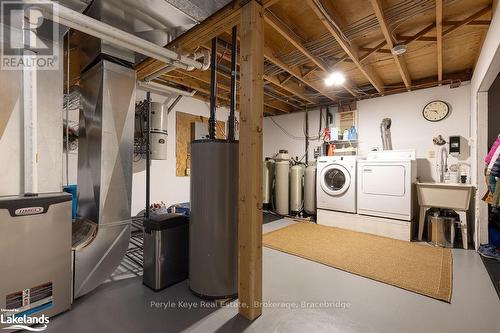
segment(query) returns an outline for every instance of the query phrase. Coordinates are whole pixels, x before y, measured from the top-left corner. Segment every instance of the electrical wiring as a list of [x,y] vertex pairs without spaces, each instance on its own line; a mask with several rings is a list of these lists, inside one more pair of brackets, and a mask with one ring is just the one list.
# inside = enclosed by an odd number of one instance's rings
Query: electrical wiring
[[277,123],[275,119],[272,118],[274,117],[269,117],[274,124],[286,135],[292,139],[297,140],[303,140],[307,137],[296,136],[292,134],[285,130],[282,126]]
[[[435,0],[405,0],[384,10],[385,17],[388,23],[392,28],[392,33],[402,24],[411,18],[434,10],[435,6]],[[304,44],[307,50],[327,63],[333,57],[338,57],[345,54],[335,39],[330,33],[326,32],[318,37]],[[375,14],[370,14],[340,29],[332,19],[328,21],[335,25],[338,31],[342,34],[342,38],[351,41],[364,35],[371,31],[381,29]],[[294,50],[279,58],[288,65],[294,67],[310,63],[310,59],[298,50]],[[266,75],[276,75],[284,72],[282,69],[276,66],[266,66],[265,71]],[[443,5],[449,5],[460,0],[445,0]],[[321,5],[322,11],[325,9],[319,0],[313,0]]]

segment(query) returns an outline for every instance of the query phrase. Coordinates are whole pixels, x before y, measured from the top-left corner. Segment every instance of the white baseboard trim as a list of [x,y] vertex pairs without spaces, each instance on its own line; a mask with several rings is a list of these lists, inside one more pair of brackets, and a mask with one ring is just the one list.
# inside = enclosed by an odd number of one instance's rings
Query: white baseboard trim
[[318,209],[317,212],[317,223],[323,225],[335,227],[382,236],[405,241],[411,241],[412,237],[412,227],[415,222],[397,220],[385,218],[368,216]]

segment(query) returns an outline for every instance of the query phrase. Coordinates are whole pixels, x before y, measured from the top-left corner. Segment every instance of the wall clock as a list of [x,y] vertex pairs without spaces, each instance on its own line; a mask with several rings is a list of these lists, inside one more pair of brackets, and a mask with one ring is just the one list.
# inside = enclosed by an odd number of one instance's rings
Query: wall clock
[[446,102],[438,100],[436,100],[428,103],[423,109],[423,117],[427,120],[433,122],[437,122],[442,120],[447,117],[450,111],[449,105]]

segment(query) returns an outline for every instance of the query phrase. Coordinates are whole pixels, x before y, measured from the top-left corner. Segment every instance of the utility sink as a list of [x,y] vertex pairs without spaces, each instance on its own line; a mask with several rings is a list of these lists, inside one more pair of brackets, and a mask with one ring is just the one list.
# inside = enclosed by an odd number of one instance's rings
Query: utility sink
[[470,184],[459,184],[437,183],[417,183],[418,202],[421,207],[431,207],[444,208],[463,211],[468,211],[474,186]]
[[420,207],[420,211],[418,235],[418,240],[422,240],[424,226],[426,219],[426,212],[430,207],[449,209],[455,210],[458,214],[460,218],[460,225],[462,236],[463,246],[464,250],[468,248],[468,238],[467,215],[474,187],[473,185],[467,184],[430,183],[417,183],[418,202]]

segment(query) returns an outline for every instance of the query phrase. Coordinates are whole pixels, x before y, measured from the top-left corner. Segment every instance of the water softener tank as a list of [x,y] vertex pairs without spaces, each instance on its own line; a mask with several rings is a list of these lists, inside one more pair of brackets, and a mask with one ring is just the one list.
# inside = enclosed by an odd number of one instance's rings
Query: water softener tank
[[307,214],[314,215],[316,214],[316,165],[310,165],[305,169],[304,184],[304,209]]
[[290,172],[290,209],[293,214],[298,214],[302,209],[303,187],[304,165],[300,164],[301,165],[295,165],[291,167]]
[[191,177],[190,194],[191,210],[189,230],[190,234],[189,261],[189,285],[191,290],[200,297],[212,299],[220,299],[236,297],[238,288],[238,228],[238,142],[234,142],[218,140],[195,140],[191,145]]
[[167,108],[165,108],[163,103],[155,102],[151,102],[151,114],[150,118],[151,120],[150,139],[151,159],[158,160],[167,160],[167,124],[168,112]]
[[274,179],[274,166],[275,162],[271,159],[267,158],[263,163],[263,210],[270,210],[272,205],[272,187]]
[[276,213],[283,215],[289,215],[289,176],[290,164],[288,160],[283,160],[281,161],[276,161],[275,164],[275,209]]

